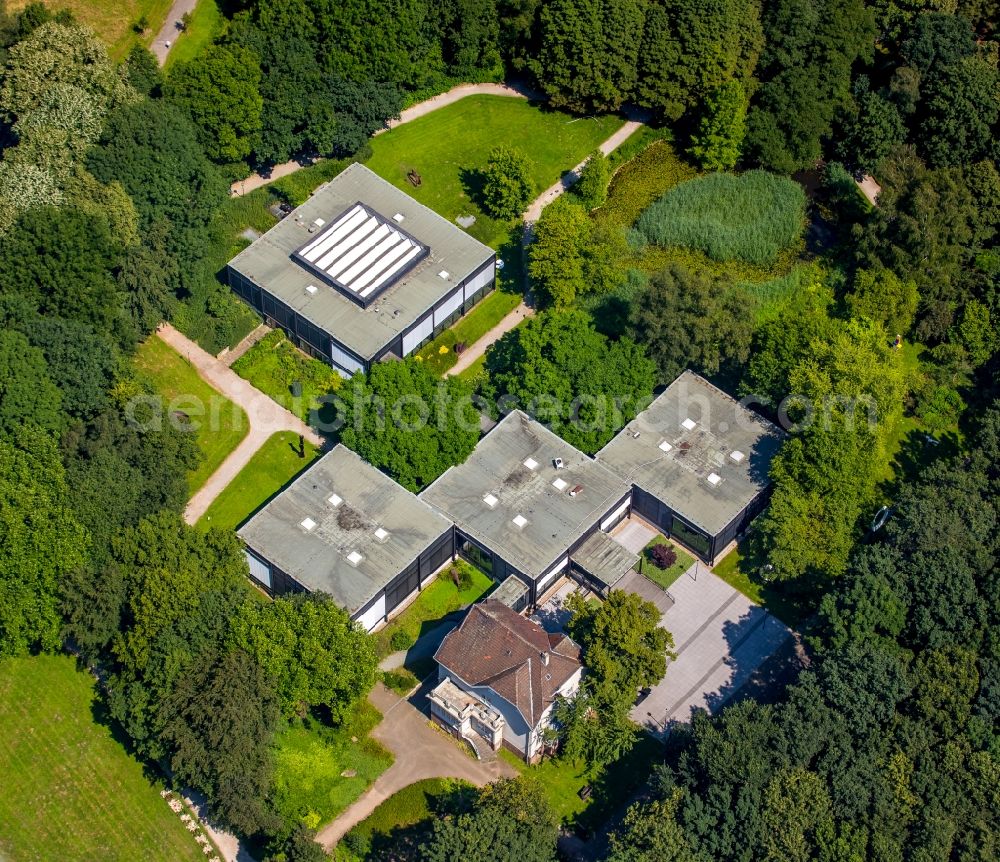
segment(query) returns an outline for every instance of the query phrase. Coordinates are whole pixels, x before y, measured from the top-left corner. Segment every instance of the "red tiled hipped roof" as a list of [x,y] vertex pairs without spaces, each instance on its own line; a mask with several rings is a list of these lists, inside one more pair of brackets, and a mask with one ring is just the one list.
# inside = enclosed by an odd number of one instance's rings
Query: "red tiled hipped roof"
[[579,647],[567,636],[548,634],[541,627],[499,602],[487,600],[471,607],[459,626],[447,635],[435,655],[436,660],[447,670],[469,685],[489,687],[516,707],[531,727],[536,727],[544,711],[553,701],[557,692],[581,667]]

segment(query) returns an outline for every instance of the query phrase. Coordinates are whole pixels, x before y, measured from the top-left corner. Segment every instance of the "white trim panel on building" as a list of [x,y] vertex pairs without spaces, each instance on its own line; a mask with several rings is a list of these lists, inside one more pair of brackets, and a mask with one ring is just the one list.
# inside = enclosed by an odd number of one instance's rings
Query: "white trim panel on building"
[[566,568],[569,561],[569,556],[563,558],[557,563],[537,582],[536,591],[541,591],[555,576]]
[[271,568],[269,564],[245,548],[245,554],[249,569],[250,574],[254,579],[268,588],[272,588],[272,583]]
[[434,327],[433,318],[433,314],[429,313],[424,319],[417,323],[415,327],[409,332],[404,335],[402,341],[402,353],[404,357],[410,354],[415,348],[432,334]]
[[454,312],[460,308],[463,302],[463,291],[459,288],[452,297],[445,299],[443,303],[433,311],[435,329],[441,322],[445,320]]
[[363,365],[352,356],[339,348],[333,343],[331,343],[330,351],[332,360],[337,366],[351,374],[363,370]]
[[465,285],[464,294],[466,300],[476,293],[479,290],[495,279],[495,260],[483,271],[469,280]]
[[384,591],[369,609],[355,619],[367,630],[365,631],[370,631],[384,619],[386,615],[386,603]]
[[604,531],[618,520],[628,508],[631,502],[631,496],[629,496],[616,510],[601,522],[600,529]]

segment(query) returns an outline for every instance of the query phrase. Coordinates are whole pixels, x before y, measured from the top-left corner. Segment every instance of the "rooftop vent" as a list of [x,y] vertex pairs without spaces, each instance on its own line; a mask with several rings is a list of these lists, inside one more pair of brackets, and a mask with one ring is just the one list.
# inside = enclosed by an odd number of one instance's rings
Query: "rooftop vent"
[[305,289],[307,293],[311,294],[315,294],[318,289],[314,284],[308,284]]
[[447,270],[443,270],[438,273],[438,275],[441,279],[446,280],[449,278],[450,274]]
[[631,431],[631,437],[634,439],[639,439],[641,435],[640,431],[636,430]]
[[744,460],[745,456],[743,452],[738,450],[733,450],[735,451],[731,452],[729,457],[735,462],[738,463]]
[[390,535],[388,531],[381,527],[377,527],[374,532],[374,535],[377,541],[381,542],[385,542]]
[[557,469],[562,469],[564,466],[564,462],[561,457],[557,457],[553,459],[553,466]]
[[334,493],[327,498],[328,503],[335,508],[340,506],[343,501],[341,497],[338,494]]
[[712,471],[707,478],[707,480],[711,485],[715,486],[719,484],[722,480],[720,476]]
[[493,493],[488,493],[483,496],[483,501],[486,505],[492,509],[499,503],[498,499]]
[[392,216],[392,220],[397,223],[402,223],[405,217],[402,213],[397,212]]
[[315,521],[311,517],[307,517],[300,522],[301,527],[308,532],[312,531],[317,525]]
[[583,490],[583,485],[579,484],[573,487],[569,492],[569,496],[574,497],[581,493]]
[[559,491],[565,490],[568,485],[566,481],[559,477],[558,477],[553,480],[552,485]]
[[530,470],[536,470],[539,465],[537,461],[530,456],[521,463]]
[[697,423],[688,418],[681,423],[683,428],[689,431],[693,430],[696,426]]
[[664,452],[668,452],[672,450],[672,445],[668,442],[664,440],[659,443],[658,446],[659,449]]
[[513,524],[520,529],[527,525],[528,521],[523,515],[519,514],[512,519]]
[[351,565],[356,567],[364,558],[362,554],[355,550],[347,554],[347,560]]

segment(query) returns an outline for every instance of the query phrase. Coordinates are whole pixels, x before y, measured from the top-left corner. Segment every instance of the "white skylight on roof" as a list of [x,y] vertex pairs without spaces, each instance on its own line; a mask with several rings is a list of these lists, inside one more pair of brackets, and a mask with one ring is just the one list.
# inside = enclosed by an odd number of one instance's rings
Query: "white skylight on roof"
[[325,223],[324,219],[317,217],[313,222],[313,223],[317,228],[322,227],[323,227]]
[[673,447],[670,443],[664,440],[658,444],[658,448],[663,452],[667,452],[671,451]]
[[694,429],[697,423],[688,418],[681,423],[684,428],[689,431]]
[[450,274],[447,270],[443,270],[438,273],[439,277],[445,280],[449,278]]
[[517,514],[512,520],[513,524],[520,529],[527,525],[528,521],[523,515]]
[[[388,220],[358,203],[337,217],[318,234],[293,254],[295,259],[328,280],[341,290],[365,306],[382,290],[403,274],[415,261],[428,253],[428,249],[397,228]],[[325,223],[318,218],[313,224],[320,226]]]
[[305,289],[307,293],[311,294],[315,294],[318,289],[314,284],[308,284]]
[[402,213],[396,212],[392,217],[393,221],[397,223],[401,223],[405,217]]
[[328,503],[335,508],[340,506],[343,501],[341,497],[338,494],[334,493],[327,498]]
[[538,466],[538,462],[531,457],[529,457],[523,461],[523,465],[530,470],[535,470]]
[[743,452],[738,450],[733,450],[735,451],[731,452],[729,457],[735,462],[739,463],[743,460],[745,456]]
[[389,536],[389,532],[381,527],[377,527],[374,532],[375,537],[379,542],[383,542],[387,540]]
[[355,550],[347,554],[347,559],[350,564],[356,566],[365,558],[362,554]]
[[311,517],[307,517],[300,522],[301,527],[307,531],[312,531],[316,527],[316,523]]
[[553,480],[552,484],[557,490],[562,491],[567,487],[568,483],[561,478],[557,477],[557,478]]
[[483,496],[483,501],[488,507],[493,508],[498,504],[498,499],[493,493],[488,493]]
[[714,486],[719,484],[722,480],[720,476],[712,471],[707,478],[708,482]]

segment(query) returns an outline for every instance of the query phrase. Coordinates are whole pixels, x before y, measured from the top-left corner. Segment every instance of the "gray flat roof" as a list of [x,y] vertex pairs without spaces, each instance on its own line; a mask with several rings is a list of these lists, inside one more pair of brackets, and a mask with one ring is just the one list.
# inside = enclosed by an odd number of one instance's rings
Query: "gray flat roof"
[[[575,541],[629,491],[629,484],[517,409],[500,421],[480,442],[465,463],[450,468],[419,496],[452,519],[463,532],[490,549],[527,575],[535,579],[561,557]],[[554,460],[561,457],[563,466],[556,469]]]
[[[363,358],[369,359],[422,316],[429,309],[495,255],[493,250],[357,162],[318,189],[309,199],[231,260],[229,265]],[[360,204],[379,217],[379,225],[394,226],[430,251],[373,300],[369,307],[363,307],[293,257],[340,217]]]
[[343,445],[335,446],[236,531],[249,548],[312,591],[326,592],[352,614],[360,610],[434,541],[450,528],[449,522],[429,506]]
[[609,587],[613,587],[638,563],[639,557],[620,544],[604,532],[596,531],[573,553],[573,561],[591,575]]
[[771,461],[783,440],[783,432],[692,371],[684,372],[596,455],[598,460],[673,509],[676,513],[712,535],[719,533],[769,484],[768,474]]

